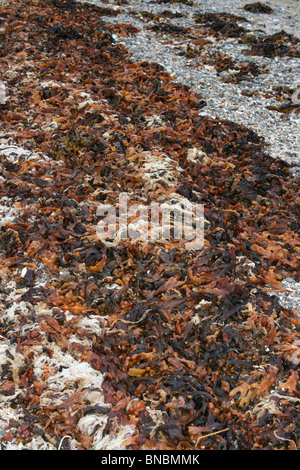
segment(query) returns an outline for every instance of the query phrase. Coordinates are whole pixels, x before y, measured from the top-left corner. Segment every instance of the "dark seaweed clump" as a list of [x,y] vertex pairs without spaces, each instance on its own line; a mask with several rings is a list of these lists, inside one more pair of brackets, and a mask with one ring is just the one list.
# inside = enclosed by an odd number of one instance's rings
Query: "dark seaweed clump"
[[274,12],[274,10],[270,7],[267,5],[260,2],[256,2],[251,4],[247,4],[244,6],[244,10],[254,13],[262,13],[269,14]]

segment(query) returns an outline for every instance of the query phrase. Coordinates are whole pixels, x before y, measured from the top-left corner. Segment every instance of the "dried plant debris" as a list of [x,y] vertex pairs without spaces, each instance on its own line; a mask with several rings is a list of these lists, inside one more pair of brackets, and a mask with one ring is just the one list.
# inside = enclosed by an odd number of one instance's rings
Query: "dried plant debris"
[[250,80],[251,78],[256,77],[262,73],[266,73],[266,68],[257,64],[253,62],[247,63],[239,63],[229,67],[230,74],[224,77],[223,80],[229,83],[239,83],[246,80]]
[[177,26],[169,23],[164,23],[160,22],[160,23],[155,24],[148,27],[150,30],[161,33],[165,33],[179,37],[181,37],[187,35],[189,31],[188,30],[187,28],[181,26]]
[[271,58],[287,56],[300,58],[299,40],[294,35],[289,34],[282,30],[283,31],[266,36],[251,36],[242,41],[250,44],[250,49],[249,54],[252,55],[262,56]]
[[155,0],[156,3],[161,4],[181,4],[189,6],[193,6],[197,3],[191,0]]
[[[266,72],[266,67],[253,62],[244,63],[236,61],[229,55],[214,50],[209,52],[209,46],[210,42],[206,40],[197,39],[189,42],[183,51],[181,47],[177,55],[186,57],[188,59],[197,59],[193,67],[203,67],[203,65],[208,65],[214,68],[218,74],[222,75],[222,80],[228,83],[239,83],[245,80],[248,80],[261,74]],[[203,51],[203,46],[205,46],[208,45],[207,49]]]
[[285,114],[293,112],[299,114],[300,112],[300,104],[294,102],[293,99],[294,90],[289,87],[285,86],[274,86],[267,94],[265,97],[268,98],[275,98],[278,103],[277,105],[272,105],[268,106],[268,109],[274,110]]
[[259,2],[254,2],[256,3],[249,3],[244,6],[244,10],[245,10],[252,13],[261,13],[270,14],[274,12],[274,10],[269,6],[263,3]]
[[212,32],[217,35],[221,35],[225,37],[232,38],[237,38],[241,36],[245,33],[246,29],[238,24],[248,21],[243,17],[237,16],[233,14],[225,13],[205,13],[199,12],[194,15],[194,19],[197,24],[203,25],[203,27],[207,28]]
[[[201,25],[201,31],[203,34],[206,29],[208,35],[212,35],[216,37],[238,39],[243,44],[249,44],[251,50],[245,50],[244,52],[251,55],[264,56],[269,58],[286,56],[293,57],[300,57],[299,43],[299,39],[292,35],[287,33],[283,30],[277,33],[270,35],[266,35],[259,33],[255,34],[241,25],[248,21],[243,17],[237,16],[233,14],[225,13],[213,13],[209,12],[203,13],[201,12],[194,15],[194,19],[195,23]],[[197,31],[197,27],[193,28]]]
[[[265,154],[263,140],[252,130],[232,122],[198,115],[204,99],[187,87],[175,82],[160,64],[134,61],[125,47],[114,42],[123,25],[108,25],[97,6],[66,1],[16,0],[1,6],[0,15],[5,29],[1,37],[1,78],[6,83],[9,100],[0,106],[1,131],[0,140],[0,210],[2,216],[0,230],[0,373],[0,439],[2,448],[41,449],[286,449],[299,448],[299,311],[281,306],[275,292],[280,293],[285,277],[300,282],[299,180],[291,175],[288,164]],[[120,239],[114,246],[99,241],[95,231],[98,203],[116,204],[121,193],[127,193],[133,201],[187,200],[205,205],[205,243],[203,249],[191,252],[175,240],[146,243]]]
[[158,14],[156,14],[150,11],[143,11],[145,10],[135,11],[135,10],[130,12],[131,16],[135,17],[145,22],[156,21],[161,21],[161,19],[168,19],[181,18],[186,17],[184,13],[169,11],[171,10],[165,10],[161,12]]

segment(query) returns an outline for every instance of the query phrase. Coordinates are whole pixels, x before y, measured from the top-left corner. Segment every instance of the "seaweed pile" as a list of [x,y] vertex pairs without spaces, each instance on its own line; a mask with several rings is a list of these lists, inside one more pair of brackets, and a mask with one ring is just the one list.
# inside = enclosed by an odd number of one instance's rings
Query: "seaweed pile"
[[274,10],[269,6],[263,3],[259,2],[255,2],[253,3],[249,3],[244,6],[244,10],[248,11],[252,13],[257,13],[270,14],[274,12]]
[[[0,342],[1,377],[0,384],[0,442],[4,449],[14,445],[29,448],[46,446],[64,447],[70,439],[76,449],[110,448],[120,429],[125,430],[120,447],[130,449],[299,449],[299,312],[282,307],[273,293],[281,290],[281,281],[288,276],[300,280],[299,180],[291,176],[288,164],[265,154],[263,140],[252,130],[228,121],[210,118],[197,113],[205,104],[201,96],[175,81],[156,63],[134,62],[125,47],[114,42],[115,35],[135,34],[135,28],[123,24],[109,25],[101,18],[108,13],[97,7],[68,0],[17,0],[0,7],[0,42],[1,78],[6,84],[8,100],[0,106],[1,201],[0,254],[1,291]],[[204,248],[191,252],[176,240],[144,243],[125,239],[114,245],[105,244],[96,237],[97,207],[100,203],[116,204],[121,193],[128,193],[133,202],[182,198],[204,205],[206,223]],[[165,177],[169,168],[175,178]],[[157,173],[151,173],[151,161]]]
[[246,32],[245,28],[237,24],[246,21],[244,17],[237,16],[232,14],[224,13],[204,13],[200,12],[200,13],[195,14],[195,22],[198,24],[203,24],[205,28],[208,28],[216,34],[220,34],[227,37],[232,38],[237,38]]
[[250,54],[253,55],[269,57],[271,58],[276,57],[288,56],[293,57],[300,57],[300,52],[298,46],[300,41],[292,35],[288,34],[284,31],[279,32],[268,36],[264,38],[259,38],[258,40],[255,38],[251,40],[251,45]]

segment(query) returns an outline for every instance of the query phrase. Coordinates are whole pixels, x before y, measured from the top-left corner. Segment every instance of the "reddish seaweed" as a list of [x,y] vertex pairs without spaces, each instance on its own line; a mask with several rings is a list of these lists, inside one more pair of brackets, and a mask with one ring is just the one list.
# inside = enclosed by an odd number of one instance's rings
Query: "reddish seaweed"
[[[297,365],[291,358],[299,330],[299,314],[282,307],[271,292],[280,288],[282,279],[289,276],[299,280],[300,271],[299,256],[299,179],[291,177],[288,164],[265,154],[263,140],[253,131],[237,124],[197,115],[204,100],[187,87],[174,82],[159,64],[133,61],[124,46],[114,44],[113,35],[121,26],[105,25],[101,18],[104,13],[95,6],[66,1],[35,1],[18,0],[1,7],[0,16],[5,26],[1,39],[2,76],[7,84],[9,100],[0,106],[1,131],[23,147],[52,157],[35,162],[1,159],[1,197],[7,197],[24,212],[0,228],[2,275],[13,276],[19,287],[27,287],[21,298],[32,305],[31,311],[19,317],[24,333],[10,333],[15,326],[7,320],[0,321],[0,336],[15,345],[24,362],[12,373],[14,358],[7,348],[7,361],[2,367],[0,394],[11,398],[10,407],[23,409],[23,423],[11,421],[1,441],[28,444],[36,436],[57,444],[62,436],[72,436],[83,450],[92,448],[92,436],[84,434],[76,427],[80,418],[91,413],[108,416],[104,434],[113,433],[113,423],[136,425],[136,433],[124,444],[130,449],[288,449],[299,445],[299,391]],[[97,202],[115,202],[122,191],[135,191],[136,197],[143,195],[144,185],[139,165],[142,152],[154,152],[158,150],[175,160],[181,170],[180,184],[174,188],[164,188],[204,205],[207,225],[203,250],[189,252],[176,242],[136,244],[130,242],[108,247],[94,236]],[[69,396],[42,407],[41,400],[48,391],[51,371],[46,369],[43,383],[37,380],[32,362],[38,344],[43,346],[43,354],[51,355],[52,344],[106,376],[102,387],[107,407],[84,401],[84,389],[75,389]],[[90,314],[107,317],[100,335],[76,326],[79,319]],[[147,116],[160,115],[163,125],[152,128],[147,125]],[[50,279],[42,288],[34,285],[41,269]],[[34,306],[41,300],[49,307],[48,313],[37,314]],[[202,151],[196,162],[187,157],[191,147]],[[84,90],[93,104],[85,104],[80,96]],[[108,289],[109,284],[118,284],[119,289]],[[14,274],[26,268],[25,276]],[[67,319],[67,312],[74,314],[72,320]],[[22,391],[15,396],[15,386]]]

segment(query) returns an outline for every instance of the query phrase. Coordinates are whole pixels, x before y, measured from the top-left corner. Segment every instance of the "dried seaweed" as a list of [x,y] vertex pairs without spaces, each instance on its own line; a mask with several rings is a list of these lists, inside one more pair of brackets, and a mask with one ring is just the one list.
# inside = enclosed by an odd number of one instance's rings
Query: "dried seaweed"
[[270,14],[274,12],[274,10],[269,6],[263,3],[259,2],[253,2],[255,3],[250,3],[245,5],[243,9],[252,13],[259,13]]
[[190,6],[196,5],[194,4],[196,3],[191,0],[154,0],[157,2],[155,3],[164,4],[168,4],[166,3],[175,4],[182,4]]
[[[9,101],[0,107],[2,134],[14,140],[1,147],[1,213],[7,213],[0,227],[1,292],[0,349],[1,368],[0,399],[3,403],[1,444],[29,445],[34,441],[48,443],[57,448],[67,436],[78,449],[112,448],[112,442],[125,429],[120,445],[130,449],[286,449],[299,446],[299,384],[297,368],[299,313],[281,307],[272,291],[281,289],[281,280],[288,276],[300,280],[299,179],[291,176],[288,164],[266,155],[263,141],[254,131],[231,122],[198,115],[203,102],[202,96],[175,82],[159,64],[133,61],[126,48],[113,42],[113,34],[130,34],[124,25],[106,25],[100,17],[104,14],[97,6],[71,2],[17,0],[1,7],[0,15],[5,27],[0,51]],[[129,240],[108,247],[95,234],[97,204],[101,202],[115,204],[121,192],[128,192],[135,201],[182,197],[205,205],[205,247],[193,253],[175,240],[156,243],[135,243]],[[226,32],[214,16],[212,26],[226,35],[241,34],[241,30],[225,24]]]
[[264,56],[269,58],[286,56],[293,57],[300,57],[300,51],[298,46],[299,42],[297,38],[292,35],[287,33],[283,30],[279,32],[272,35],[246,38],[244,41],[250,43],[250,51],[246,53],[248,53],[251,55]]
[[242,64],[237,64],[233,67],[229,67],[232,69],[231,70],[230,76],[224,78],[225,83],[226,82],[235,83],[240,83],[241,81],[248,80],[253,77],[256,77],[265,72],[265,67],[257,65],[256,63],[250,62],[245,64],[241,63]]
[[160,22],[160,23],[149,26],[148,28],[153,31],[178,35],[185,35],[188,33],[188,29],[184,27],[180,26],[178,26],[168,23],[164,23]]
[[243,17],[242,17],[227,13],[204,13],[200,12],[196,14],[195,13],[194,18],[195,22],[200,24],[212,31],[216,34],[221,35],[225,37],[232,38],[236,38],[241,37],[246,30],[241,26],[237,23],[248,21]]

